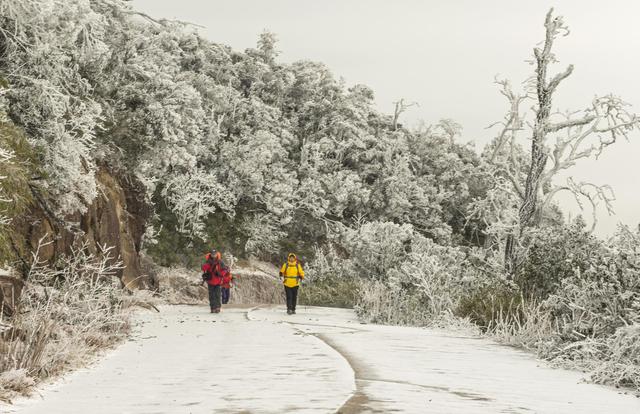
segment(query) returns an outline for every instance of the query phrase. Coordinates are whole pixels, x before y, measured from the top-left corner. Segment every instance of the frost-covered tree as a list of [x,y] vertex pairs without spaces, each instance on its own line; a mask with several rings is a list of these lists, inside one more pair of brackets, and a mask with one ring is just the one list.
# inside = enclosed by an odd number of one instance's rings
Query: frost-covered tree
[[[550,75],[550,66],[558,61],[552,49],[558,37],[568,35],[569,31],[562,18],[554,15],[551,8],[545,19],[545,38],[541,47],[534,48],[534,58],[532,62],[536,71],[528,83],[529,89],[526,95],[515,93],[508,82],[500,80],[501,92],[509,101],[510,108],[504,120],[500,123],[502,127],[488,157],[489,162],[496,166],[498,175],[505,178],[511,185],[511,192],[517,200],[517,214],[511,223],[504,223],[512,228],[506,239],[505,254],[506,273],[513,275],[519,263],[518,249],[527,228],[537,226],[552,205],[555,195],[564,190],[573,194],[580,207],[586,202],[590,204],[594,213],[598,204],[603,203],[611,211],[612,191],[609,186],[577,181],[570,178],[564,183],[557,183],[555,179],[560,171],[569,169],[582,159],[598,156],[608,147],[640,125],[640,119],[627,110],[628,104],[616,96],[610,95],[595,97],[589,106],[583,111],[556,112],[553,107],[553,99],[560,84],[572,74],[574,67],[570,64],[564,71]],[[525,130],[525,114],[521,113],[521,105],[529,99],[534,101],[530,151],[524,155],[517,138],[519,131]]]
[[[472,197],[482,195],[467,183],[479,179],[474,169],[477,157],[453,141],[460,129],[454,122],[444,122],[426,131],[409,131],[398,123],[403,101],[395,115],[380,114],[374,107],[374,91],[363,85],[348,87],[320,63],[305,61],[283,64],[278,61],[277,38],[271,33],[262,33],[256,47],[240,52],[200,37],[188,24],[159,19],[137,12],[129,2],[118,0],[71,0],[63,4],[52,0],[0,0],[1,28],[6,42],[0,66],[11,87],[6,91],[7,111],[14,122],[24,129],[44,168],[43,176],[33,177],[32,190],[41,193],[59,216],[85,211],[96,195],[95,171],[104,166],[124,176],[134,176],[145,185],[146,199],[157,206],[158,241],[175,231],[188,239],[188,244],[214,239],[214,233],[238,233],[233,242],[243,240],[248,252],[276,252],[279,246],[299,241],[317,243],[356,219],[407,225],[426,236],[449,244],[455,236],[469,238],[462,217]],[[268,238],[258,227],[270,228]]]
[[92,98],[92,87],[83,75],[84,68],[101,67],[108,50],[102,41],[104,34],[104,17],[93,11],[88,1],[61,2],[41,0],[2,0],[0,4],[0,15],[2,15],[3,50],[0,68],[10,86],[6,93],[9,116],[24,129],[31,144],[39,150],[41,161],[48,179],[41,182],[41,187],[51,195],[57,211],[62,214],[85,210],[87,205],[97,194],[92,172],[96,169],[92,152],[95,147],[95,137],[102,113],[101,106]]
[[221,211],[229,215],[233,215],[235,201],[232,194],[228,192],[226,187],[222,186],[215,177],[206,171],[196,170],[189,174],[176,175],[164,182],[160,193],[176,216],[178,221],[177,231],[202,238],[206,236],[204,220],[211,215]]

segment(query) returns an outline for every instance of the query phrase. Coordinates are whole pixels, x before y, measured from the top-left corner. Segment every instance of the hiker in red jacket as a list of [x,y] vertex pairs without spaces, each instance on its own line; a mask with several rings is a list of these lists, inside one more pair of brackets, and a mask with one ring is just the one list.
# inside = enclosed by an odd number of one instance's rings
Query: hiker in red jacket
[[221,254],[213,249],[206,257],[206,261],[202,266],[202,279],[207,282],[209,294],[209,300],[211,311],[211,313],[219,313],[221,306],[221,286],[225,283],[225,279],[231,275],[221,259]]
[[234,279],[231,273],[227,268],[223,268],[224,277],[223,278],[223,283],[221,288],[222,304],[225,305],[229,303],[230,297],[230,290],[232,283]]

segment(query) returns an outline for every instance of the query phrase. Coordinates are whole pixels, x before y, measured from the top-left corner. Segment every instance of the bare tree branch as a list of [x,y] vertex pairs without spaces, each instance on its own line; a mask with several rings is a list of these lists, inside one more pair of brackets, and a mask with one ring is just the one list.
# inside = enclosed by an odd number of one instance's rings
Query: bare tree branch
[[[588,108],[582,111],[552,113],[552,102],[558,86],[573,73],[574,68],[571,64],[563,71],[551,76],[548,73],[550,65],[557,62],[553,49],[554,43],[558,36],[565,36],[570,33],[561,16],[554,17],[552,8],[545,17],[545,36],[543,45],[533,48],[535,75],[526,81],[531,95],[515,95],[507,81],[495,81],[500,87],[500,93],[508,99],[511,108],[503,120],[491,126],[500,125],[500,130],[488,159],[489,163],[495,167],[496,175],[504,178],[512,187],[512,192],[520,197],[517,222],[518,230],[514,229],[506,239],[505,262],[507,275],[513,275],[519,261],[517,251],[522,246],[521,239],[526,228],[537,226],[545,209],[549,208],[554,197],[561,191],[568,191],[572,193],[581,209],[587,204],[591,207],[595,226],[597,206],[604,204],[608,212],[612,213],[612,202],[615,198],[610,187],[569,180],[566,185],[558,186],[553,182],[559,172],[571,168],[580,160],[591,157],[598,158],[605,148],[613,144],[621,137],[627,139],[631,131],[640,126],[640,118],[627,110],[628,104],[614,95],[596,97]],[[515,139],[516,132],[523,129],[524,122],[519,110],[519,105],[525,98],[535,96],[536,104],[532,109],[536,119],[527,126],[531,128],[531,147],[528,163],[521,161],[523,156],[516,156],[519,146]]]
[[563,129],[586,125],[592,122],[596,119],[596,115],[589,115],[579,119],[568,119],[565,121],[553,124],[547,126],[547,132],[551,133],[559,131]]
[[419,106],[418,102],[412,102],[407,104],[403,98],[398,101],[394,102],[395,107],[394,110],[393,123],[392,123],[394,132],[398,127],[398,123],[400,115],[405,112],[409,108],[415,106]]
[[574,67],[573,65],[569,65],[565,71],[557,74],[552,79],[547,86],[547,89],[548,93],[553,93],[560,83],[565,79],[570,76],[573,71]]
[[615,194],[610,185],[598,185],[587,182],[575,182],[572,178],[568,178],[566,184],[561,186],[556,186],[548,193],[544,203],[545,206],[550,205],[552,200],[555,195],[563,191],[568,191],[574,198],[581,211],[585,211],[585,201],[589,204],[592,217],[592,222],[591,231],[594,230],[597,224],[597,216],[598,206],[603,203],[609,215],[614,214],[613,203],[615,200]]

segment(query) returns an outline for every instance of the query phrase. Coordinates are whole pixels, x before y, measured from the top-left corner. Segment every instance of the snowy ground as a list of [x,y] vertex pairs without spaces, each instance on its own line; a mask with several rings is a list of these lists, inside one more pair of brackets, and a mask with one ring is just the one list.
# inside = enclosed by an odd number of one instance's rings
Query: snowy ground
[[132,339],[87,369],[76,372],[41,391],[41,396],[17,401],[13,407],[0,406],[0,412],[32,414],[45,413],[303,413],[388,413],[393,412],[432,413],[640,413],[640,399],[605,387],[580,383],[580,374],[546,367],[527,354],[480,339],[424,329],[359,324],[349,310],[300,307],[297,315],[287,316],[281,307],[230,308],[217,315],[207,314],[207,307],[176,306],[163,308],[161,313],[141,313]]

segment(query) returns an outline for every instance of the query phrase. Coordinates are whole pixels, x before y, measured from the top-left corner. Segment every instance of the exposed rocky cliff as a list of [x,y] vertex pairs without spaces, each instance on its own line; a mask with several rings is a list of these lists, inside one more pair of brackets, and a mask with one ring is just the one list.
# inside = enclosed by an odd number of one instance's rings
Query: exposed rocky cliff
[[112,247],[110,254],[114,260],[122,260],[123,267],[118,274],[124,286],[131,288],[148,288],[153,286],[153,279],[143,272],[139,255],[146,222],[151,213],[151,209],[144,199],[144,190],[139,182],[120,174],[114,173],[106,168],[102,168],[95,174],[99,189],[98,196],[90,205],[86,213],[73,215],[60,219],[49,210],[45,201],[40,197],[35,197],[37,201],[29,213],[16,221],[14,239],[17,252],[25,266],[30,262],[32,253],[37,252],[39,260],[55,265],[57,257],[71,253],[72,248],[86,248],[96,255],[100,255],[104,247]]

